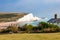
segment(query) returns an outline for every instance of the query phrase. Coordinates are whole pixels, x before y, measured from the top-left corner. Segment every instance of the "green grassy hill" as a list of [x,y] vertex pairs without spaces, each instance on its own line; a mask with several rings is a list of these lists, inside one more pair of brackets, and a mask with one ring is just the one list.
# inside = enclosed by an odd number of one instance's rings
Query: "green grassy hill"
[[27,15],[27,13],[17,13],[9,12],[11,13],[7,12],[0,12],[0,22],[4,22],[15,21],[20,18],[24,16],[25,15]]

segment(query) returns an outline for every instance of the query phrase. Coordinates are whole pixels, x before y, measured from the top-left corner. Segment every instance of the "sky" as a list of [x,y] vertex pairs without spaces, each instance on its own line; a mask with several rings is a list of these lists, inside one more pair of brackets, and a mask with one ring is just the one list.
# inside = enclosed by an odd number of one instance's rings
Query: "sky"
[[33,13],[34,16],[40,17],[44,18],[43,17],[49,18],[53,18],[55,13],[59,14],[58,15],[59,18],[60,16],[60,0],[0,0],[0,12],[22,12]]

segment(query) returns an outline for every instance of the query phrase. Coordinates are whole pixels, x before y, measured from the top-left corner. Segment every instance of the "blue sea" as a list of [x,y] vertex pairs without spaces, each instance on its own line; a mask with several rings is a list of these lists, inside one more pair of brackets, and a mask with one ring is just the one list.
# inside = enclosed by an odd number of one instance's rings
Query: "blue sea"
[[30,24],[34,26],[38,26],[36,25],[40,24],[38,23],[42,21],[34,21],[32,22],[25,22],[19,23],[20,28],[21,27],[26,24]]

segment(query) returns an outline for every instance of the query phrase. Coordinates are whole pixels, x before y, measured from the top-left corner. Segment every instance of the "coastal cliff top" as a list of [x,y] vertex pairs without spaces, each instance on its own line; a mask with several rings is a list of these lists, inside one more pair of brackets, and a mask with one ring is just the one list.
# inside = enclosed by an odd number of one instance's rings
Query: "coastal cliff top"
[[27,13],[23,13],[19,12],[21,13],[17,12],[0,12],[0,22],[6,22],[15,21],[20,18],[23,17],[23,16],[29,14]]

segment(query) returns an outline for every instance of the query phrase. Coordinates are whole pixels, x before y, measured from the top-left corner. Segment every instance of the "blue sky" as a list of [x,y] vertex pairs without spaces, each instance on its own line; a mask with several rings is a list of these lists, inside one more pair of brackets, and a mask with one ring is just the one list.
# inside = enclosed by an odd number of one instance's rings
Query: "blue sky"
[[41,17],[45,17],[50,18],[54,17],[54,14],[57,13],[60,18],[60,0],[0,0],[0,12],[28,12],[32,13],[36,16]]

